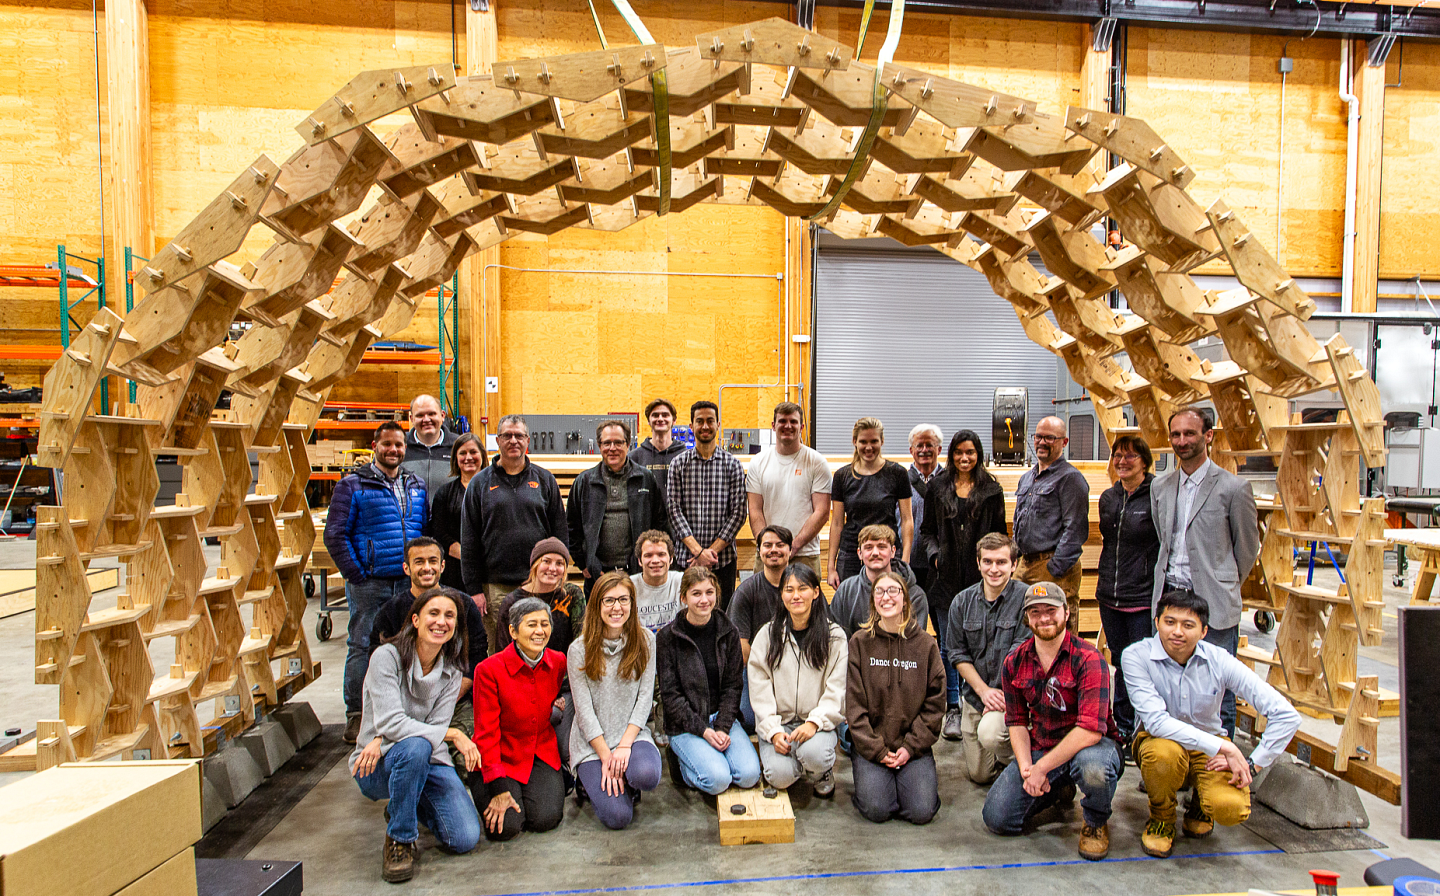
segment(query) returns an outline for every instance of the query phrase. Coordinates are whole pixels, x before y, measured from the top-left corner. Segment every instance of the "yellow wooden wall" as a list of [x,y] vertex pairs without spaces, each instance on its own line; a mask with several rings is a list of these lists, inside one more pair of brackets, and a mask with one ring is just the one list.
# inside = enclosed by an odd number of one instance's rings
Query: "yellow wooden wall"
[[[280,162],[301,143],[293,126],[358,70],[394,65],[449,63],[452,47],[450,7],[434,0],[277,0],[254,6],[205,0],[149,0],[156,239],[165,241],[261,151]],[[771,383],[777,379],[775,283],[765,281],[501,273],[502,409],[525,412],[636,410],[653,395],[664,394],[681,403],[715,395],[721,383]],[[99,253],[94,28],[88,3],[0,3],[0,112],[0,264],[46,262],[60,241],[83,254]],[[1275,243],[1279,112],[1278,38],[1135,28],[1129,31],[1129,113],[1146,118],[1200,173],[1192,189],[1201,200],[1223,195],[1270,245]],[[501,263],[517,267],[769,273],[785,270],[785,226],[778,214],[762,208],[713,205],[609,235],[572,230],[549,238],[523,234],[502,246]],[[1288,81],[1281,259],[1297,274],[1338,274],[1345,149],[1343,110],[1336,94],[1340,43],[1314,39],[1289,44],[1297,66]],[[1084,32],[1081,25],[911,13],[897,55],[898,61],[1034,99],[1057,114],[1077,98]],[[1412,41],[1405,48],[1403,85],[1387,91],[1381,253],[1382,277],[1440,276],[1440,249],[1426,225],[1440,197],[1434,162],[1440,125],[1440,46]],[[497,0],[501,58],[595,49],[598,45],[584,0]],[[688,45],[699,32],[791,11],[786,3],[674,0],[641,4],[655,38],[672,45]],[[0,342],[54,342],[58,301],[52,291],[0,290]],[[337,397],[399,401],[436,385],[433,369],[367,366],[363,375],[337,389]],[[727,424],[763,424],[780,390],[726,391]],[[859,11],[826,7],[816,12],[820,32],[854,43]],[[405,338],[435,343],[434,303],[426,303]],[[614,43],[632,40],[620,19],[602,1],[604,29]],[[40,365],[3,364],[12,384],[38,379]],[[872,58],[886,25],[883,9],[873,24],[866,55]],[[257,237],[244,250],[253,257],[269,242]],[[1390,81],[1400,77],[1397,49],[1390,63]],[[464,67],[464,33],[458,35],[459,64]],[[399,117],[378,124],[382,131],[405,122]]]

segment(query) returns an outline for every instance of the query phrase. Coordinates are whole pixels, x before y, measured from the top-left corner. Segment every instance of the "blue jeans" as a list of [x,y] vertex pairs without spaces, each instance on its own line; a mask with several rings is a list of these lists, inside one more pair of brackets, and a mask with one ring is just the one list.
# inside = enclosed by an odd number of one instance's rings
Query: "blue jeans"
[[702,737],[687,733],[673,735],[670,739],[669,748],[677,757],[685,784],[712,795],[718,795],[733,785],[743,788],[755,787],[761,775],[760,759],[754,747],[737,719],[729,729],[730,747],[722,753]]
[[755,718],[750,698],[748,674],[742,677],[742,690],[739,707],[738,720],[747,733],[755,733]]
[[410,583],[407,577],[372,577],[358,583],[347,582],[345,586],[348,610],[347,649],[343,680],[343,694],[347,714],[361,713],[363,683],[368,668],[370,649],[370,636],[378,610],[394,595],[409,590]]
[[960,677],[956,667],[948,661],[946,637],[948,629],[948,603],[946,608],[937,613],[932,604],[931,621],[935,629],[937,640],[946,674],[947,707],[958,707],[961,701]]
[[[1017,760],[1012,761],[995,781],[986,798],[982,812],[983,822],[992,833],[1007,835],[1019,834],[1028,819],[1052,804],[1057,787],[1067,782],[1075,785],[1083,794],[1081,805],[1085,823],[1098,828],[1106,823],[1111,814],[1111,803],[1124,767],[1119,747],[1113,740],[1103,737],[1099,743],[1082,749],[1066,763],[1051,771],[1048,776],[1051,790],[1040,798],[1030,796],[1024,789]],[[1032,761],[1038,761],[1046,751],[1032,750]]]
[[[1221,647],[1233,656],[1238,652],[1238,643],[1239,635],[1238,625],[1220,630],[1212,626],[1208,630],[1204,640]],[[1227,689],[1223,697],[1221,715],[1221,723],[1230,738],[1234,737],[1236,714],[1236,701],[1235,694]]]
[[362,794],[372,800],[388,800],[389,820],[386,833],[394,841],[413,844],[419,837],[418,824],[424,824],[447,850],[464,854],[475,847],[481,836],[480,818],[467,790],[452,767],[432,762],[433,749],[429,741],[421,737],[409,737],[396,744],[384,755],[371,774],[356,779]]

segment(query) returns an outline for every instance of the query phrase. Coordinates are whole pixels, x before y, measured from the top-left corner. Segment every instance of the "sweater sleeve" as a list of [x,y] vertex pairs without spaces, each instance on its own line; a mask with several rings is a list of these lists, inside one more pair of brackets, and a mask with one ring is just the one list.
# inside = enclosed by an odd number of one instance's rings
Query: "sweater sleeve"
[[[824,673],[824,688],[820,700],[806,719],[822,731],[833,730],[844,720],[844,706],[847,672],[847,652],[843,632],[837,625],[831,623],[828,661]],[[752,706],[754,690],[752,686]]]
[[636,694],[633,710],[627,724],[633,725],[642,730],[646,728],[653,704],[656,672],[656,647],[653,634],[642,627],[640,630],[642,635],[647,641],[647,663],[637,683]]
[[444,723],[432,721],[438,711],[434,705],[424,720],[414,718],[405,713],[403,699],[404,683],[399,654],[394,648],[387,646],[377,651],[370,661],[364,684],[363,701],[369,706],[376,733],[387,743],[392,745],[410,737],[423,737],[435,747],[441,746],[448,728],[449,712],[453,712],[454,694],[452,689],[449,709],[445,712]]
[[589,742],[606,734],[600,722],[594,706],[590,680],[584,671],[585,655],[583,639],[577,639],[569,646],[567,658],[567,668],[572,700],[574,704],[574,723],[584,741]]
[[430,509],[432,535],[439,542],[447,564],[461,561],[448,555],[451,546],[460,542],[460,517],[455,511],[454,493],[460,489],[458,478],[452,478],[438,488]]
[[878,763],[888,751],[883,740],[876,733],[868,712],[864,676],[863,653],[853,637],[849,645],[847,668],[847,683],[845,707],[845,715],[854,749],[865,758]]
[[768,623],[759,628],[753,636],[747,670],[751,706],[754,714],[756,734],[764,742],[770,741],[776,733],[783,730],[778,711],[771,671],[766,664],[772,625]]
[[938,645],[933,637],[922,635],[929,640],[927,691],[922,709],[913,721],[904,739],[904,745],[913,756],[921,755],[930,749],[938,739],[944,720],[946,696],[946,682],[943,663],[940,656]]
[[679,680],[677,649],[674,643],[674,636],[667,625],[656,635],[656,658],[658,685],[660,691],[667,733],[687,733],[702,736],[709,723],[690,705],[684,694]]
[[483,529],[483,487],[488,478],[483,470],[472,480],[461,501],[460,534],[462,575],[466,590],[473,595],[481,593],[487,580],[487,569],[481,536]]
[[345,475],[335,487],[327,516],[323,537],[324,544],[338,570],[347,582],[358,583],[366,578],[358,561],[352,552],[348,535],[353,524],[351,520],[355,477]]

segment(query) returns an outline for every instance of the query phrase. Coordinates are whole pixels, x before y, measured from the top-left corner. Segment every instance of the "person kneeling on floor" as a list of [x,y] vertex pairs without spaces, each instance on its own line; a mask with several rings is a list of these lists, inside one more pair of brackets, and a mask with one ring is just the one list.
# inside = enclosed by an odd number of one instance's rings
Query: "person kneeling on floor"
[[759,757],[737,719],[744,672],[737,629],[722,612],[717,612],[720,584],[709,567],[696,564],[684,571],[680,588],[684,609],[656,634],[657,676],[663,708],[663,720],[669,739],[672,779],[716,797],[733,785],[743,788],[755,787],[761,772]]
[[879,824],[897,816],[916,825],[928,823],[939,809],[938,781],[932,747],[939,737],[945,715],[946,685],[944,668],[937,642],[913,618],[906,579],[894,571],[883,571],[874,579],[869,621],[850,638],[845,713],[853,746],[854,804],[864,818]]
[[572,642],[568,651],[568,673],[576,715],[570,736],[571,767],[583,794],[593,803],[598,820],[614,831],[629,825],[641,792],[654,790],[661,777],[661,757],[646,723],[652,707],[656,665],[655,636],[640,625],[635,606],[636,588],[624,570],[600,574],[588,602],[581,636]]
[[413,600],[408,625],[371,656],[364,682],[359,742],[348,763],[362,793],[371,800],[388,800],[382,879],[393,883],[411,879],[418,854],[418,825],[424,823],[447,850],[462,854],[474,848],[482,834],[477,812],[454,769],[447,742],[455,744],[469,770],[479,768],[482,754],[468,736],[449,724],[466,671],[461,664],[465,649],[465,607],[439,589],[431,589]]
[[1074,796],[1077,785],[1084,792],[1079,854],[1087,860],[1102,860],[1108,853],[1111,804],[1123,767],[1118,732],[1112,716],[1109,695],[1109,669],[1098,650],[1067,629],[1068,608],[1064,589],[1052,582],[1038,582],[1028,588],[1023,609],[1025,622],[1033,633],[1007,656],[1001,668],[1006,720],[1015,757],[989,791],[981,814],[985,825],[993,833],[1007,835],[1020,834],[1026,821],[1051,805],[1065,806]]
[[833,795],[837,739],[836,728],[843,720],[848,653],[843,630],[829,618],[818,574],[808,564],[796,563],[786,567],[780,581],[780,603],[770,620],[757,629],[748,662],[748,678],[764,778],[770,786],[786,790],[803,776],[810,776],[816,796],[827,798]]
[[[1174,844],[1178,790],[1193,787],[1183,824],[1186,836],[1205,837],[1216,823],[1230,827],[1246,820],[1250,813],[1250,783],[1256,770],[1269,765],[1283,752],[1300,725],[1300,713],[1273,688],[1223,648],[1205,641],[1210,608],[1207,599],[1188,591],[1170,591],[1159,597],[1155,617],[1158,634],[1129,646],[1120,660],[1140,728],[1133,742],[1133,752],[1150,800],[1150,818],[1141,839],[1147,855],[1169,857]],[[1248,760],[1227,737],[1221,720],[1222,696],[1227,690],[1239,695],[1267,719],[1263,737]]]
[[524,597],[509,604],[506,622],[511,643],[482,662],[475,671],[473,700],[476,713],[476,740],[481,755],[481,779],[471,776],[470,785],[477,807],[482,806],[486,837],[501,841],[513,839],[522,829],[537,832],[551,831],[562,821],[565,787],[556,735],[549,712],[537,709],[551,706],[558,697],[567,673],[564,653],[545,647],[551,636],[551,609],[537,597]]

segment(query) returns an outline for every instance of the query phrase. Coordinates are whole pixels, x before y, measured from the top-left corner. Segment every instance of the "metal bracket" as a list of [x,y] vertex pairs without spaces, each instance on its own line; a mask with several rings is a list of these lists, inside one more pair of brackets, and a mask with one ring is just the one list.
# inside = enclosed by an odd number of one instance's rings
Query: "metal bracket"
[[1106,53],[1110,52],[1117,24],[1116,17],[1106,17],[1099,20],[1094,27],[1092,41],[1092,48],[1094,52]]
[[1295,755],[1298,761],[1306,765],[1312,765],[1312,747],[1307,743],[1297,743]]
[[151,758],[151,750],[147,749],[135,749],[132,754],[132,761],[149,761]]
[[239,696],[231,694],[224,697],[223,703],[226,714],[235,714],[241,712],[241,704]]
[[301,659],[297,657],[291,657],[288,661],[288,670],[290,675],[297,675],[301,674],[303,668]]
[[489,12],[489,0],[470,0],[470,7],[472,11],[479,12]]

